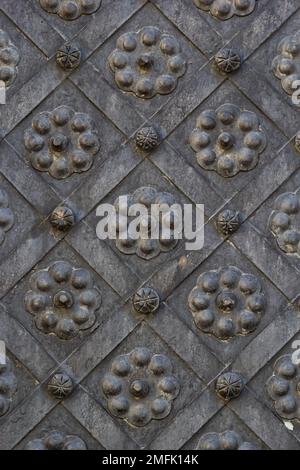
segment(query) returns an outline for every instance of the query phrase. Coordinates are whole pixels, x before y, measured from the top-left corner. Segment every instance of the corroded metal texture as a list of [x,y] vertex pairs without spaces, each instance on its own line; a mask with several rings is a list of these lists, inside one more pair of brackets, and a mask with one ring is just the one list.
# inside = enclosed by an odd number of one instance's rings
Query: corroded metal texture
[[[0,0],[0,79],[5,83],[6,104],[0,104],[0,338],[6,344],[7,362],[0,365],[0,449],[84,450],[127,449],[300,449],[299,355],[300,335],[299,297],[300,243],[300,151],[299,98],[292,85],[300,78],[299,0],[26,0]],[[150,204],[205,204],[205,241],[201,251],[186,249],[185,240],[167,240],[162,229],[158,240],[122,239],[120,235],[127,225],[120,196],[127,196],[130,203],[143,203],[149,211],[140,224],[141,231],[150,231]],[[116,204],[116,240],[99,240],[96,207],[101,203]],[[161,218],[174,222],[175,215],[166,211]]]

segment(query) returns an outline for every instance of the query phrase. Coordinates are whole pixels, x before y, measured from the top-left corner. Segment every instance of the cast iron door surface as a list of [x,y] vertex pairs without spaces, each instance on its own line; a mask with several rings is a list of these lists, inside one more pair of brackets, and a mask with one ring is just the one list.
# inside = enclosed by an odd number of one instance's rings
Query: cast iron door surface
[[[300,300],[300,92],[300,0],[0,0],[0,316],[0,449],[101,449],[300,449]],[[100,220],[95,210],[102,203],[114,204],[121,213],[120,195],[149,207],[152,203],[205,204],[205,238],[202,250],[186,249],[185,239],[99,239],[96,229]],[[122,214],[118,213],[117,233],[124,229]]]

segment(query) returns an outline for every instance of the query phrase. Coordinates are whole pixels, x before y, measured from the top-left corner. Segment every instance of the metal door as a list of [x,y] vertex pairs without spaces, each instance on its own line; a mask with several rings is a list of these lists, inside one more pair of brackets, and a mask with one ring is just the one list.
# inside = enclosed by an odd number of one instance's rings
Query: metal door
[[[299,301],[300,245],[300,153],[299,95],[300,65],[300,0],[0,0],[0,78],[1,82],[0,211],[0,449],[18,449],[298,449],[300,437]],[[186,250],[185,241],[102,240],[97,237],[97,207],[103,203],[116,204],[121,195],[129,195],[134,202],[172,202],[205,206],[205,240],[202,250]]]

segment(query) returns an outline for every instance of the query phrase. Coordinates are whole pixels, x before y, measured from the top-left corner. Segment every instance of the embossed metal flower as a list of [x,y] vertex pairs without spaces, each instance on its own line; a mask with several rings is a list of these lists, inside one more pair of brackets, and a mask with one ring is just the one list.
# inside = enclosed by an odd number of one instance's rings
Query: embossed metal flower
[[278,54],[273,61],[272,68],[273,66],[273,71],[276,77],[281,80],[282,87],[287,94],[291,96],[294,92],[293,83],[300,80],[300,33],[298,32],[292,36],[288,36],[281,40],[278,47]]
[[223,177],[233,177],[241,171],[248,171],[253,169],[257,164],[259,159],[259,155],[263,152],[266,146],[266,136],[259,122],[258,116],[253,112],[239,109],[236,105],[226,103],[215,110],[206,110],[202,112],[197,120],[196,127],[192,132],[190,136],[190,146],[196,153],[197,162],[203,169],[215,171]]
[[256,0],[193,0],[196,7],[204,11],[209,11],[212,15],[221,20],[227,20],[235,15],[240,16],[244,16],[248,15],[254,11],[256,4]]
[[277,198],[275,202],[275,209],[272,211],[269,222],[269,226],[272,233],[275,237],[279,248],[286,253],[299,256],[300,254],[300,203],[299,194],[300,188],[294,193],[284,193]]
[[56,61],[59,66],[63,69],[67,70],[71,70],[74,69],[79,66],[81,59],[81,53],[80,49],[76,46],[71,44],[65,44],[57,51],[56,56]]
[[72,393],[74,386],[72,379],[65,373],[55,373],[51,378],[48,383],[48,392],[53,396],[58,399],[63,399],[70,395]]
[[50,112],[46,111],[40,113],[34,117],[31,128],[26,130],[24,136],[24,140],[25,146],[28,152],[28,158],[32,166],[39,171],[43,172],[47,172],[53,177],[59,179],[64,179],[75,173],[81,173],[89,170],[93,163],[94,157],[98,152],[100,147],[98,133],[92,120],[86,113],[78,113],[68,106],[61,106]]
[[83,268],[76,268],[66,261],[58,261],[51,264],[48,268],[35,272],[30,279],[30,285],[31,289],[26,293],[25,300],[25,304],[26,310],[34,316],[37,328],[46,334],[53,334],[62,339],[71,339],[77,336],[80,330],[86,330],[92,327],[95,322],[95,313],[101,305],[101,295],[97,288],[94,287],[93,279],[89,271]]
[[171,362],[165,355],[159,354],[153,354],[149,349],[142,347],[138,347],[128,354],[118,356],[112,363],[110,372],[105,375],[101,383],[102,391],[107,398],[109,411],[115,416],[123,419],[133,426],[144,426],[149,423],[152,419],[162,419],[170,414],[172,406],[172,402],[178,395],[180,388],[179,381],[173,374],[173,368]]
[[227,48],[224,48],[216,54],[215,58],[215,62],[218,68],[222,71],[226,73],[231,73],[239,69],[241,65],[241,58],[239,54],[235,51],[231,49]]
[[[176,217],[176,210],[170,210],[166,205],[170,207],[176,203],[174,196],[166,192],[158,192],[154,187],[141,187],[132,194],[119,197],[115,202],[115,206],[117,214],[117,224],[116,228],[117,234],[116,246],[122,253],[129,254],[135,254],[140,257],[147,260],[151,259],[157,256],[162,252],[167,252],[174,248],[177,244],[178,240],[174,238],[174,221]],[[127,212],[133,204],[140,204],[144,206],[147,214],[140,219],[140,233],[138,239],[135,239],[130,236],[130,225],[134,218],[130,216],[126,217]],[[151,227],[158,227],[159,239],[151,239]],[[156,217],[151,210],[151,206],[155,204],[161,211],[161,217]],[[127,205],[124,205],[124,198],[127,198]],[[170,227],[170,233],[167,231]]]
[[17,67],[20,60],[20,55],[18,50],[14,44],[11,41],[7,33],[0,28],[0,80],[4,82],[7,88],[13,83],[16,78],[17,74]]
[[160,141],[159,135],[154,127],[144,127],[138,131],[135,137],[136,145],[140,148],[145,151],[148,151],[152,150],[158,146]]
[[62,19],[67,20],[74,20],[78,18],[82,15],[89,15],[96,12],[99,8],[101,6],[102,0],[39,0],[42,8],[49,13],[55,14],[59,15]]
[[67,435],[63,432],[53,430],[45,435],[41,438],[32,440],[27,443],[24,450],[31,450],[29,451],[38,450],[72,450],[70,451],[79,450],[87,450],[87,446],[83,440],[77,436],[73,435]]
[[237,231],[240,226],[241,222],[240,217],[240,212],[229,209],[227,209],[219,213],[216,221],[216,225],[218,230],[222,235],[227,236],[232,234]]
[[299,365],[294,364],[292,360],[292,353],[279,358],[275,363],[273,375],[268,379],[266,386],[269,395],[274,402],[274,405],[277,412],[282,418],[289,420],[295,419],[300,420],[300,372]]
[[3,242],[4,242],[6,234],[12,227],[14,223],[14,216],[10,208],[9,207],[9,202],[7,193],[2,189],[0,187],[0,247]]
[[265,310],[265,299],[259,279],[251,274],[244,273],[234,266],[228,267],[202,273],[199,277],[196,285],[191,292],[188,299],[188,303],[196,325],[202,332],[212,334],[222,340],[227,340],[232,338],[237,335],[246,335],[252,332],[256,329]]
[[186,62],[181,52],[181,48],[179,43],[173,35],[161,32],[157,27],[151,26],[142,28],[139,32],[128,32],[119,37],[116,48],[109,57],[109,64],[111,69],[115,76],[116,83],[121,90],[134,93],[138,98],[151,98],[158,94],[164,95],[170,93],[176,88],[178,79],[183,76],[186,70]]
[[14,395],[17,390],[17,381],[10,360],[6,357],[6,364],[0,364],[0,417],[5,415],[9,410]]
[[226,401],[236,398],[240,395],[244,387],[244,381],[240,374],[233,372],[227,372],[220,375],[217,379],[215,389],[218,396],[222,399]]
[[141,287],[136,293],[133,297],[132,301],[134,309],[141,314],[149,314],[154,313],[158,310],[160,303],[160,298],[156,291],[149,287]]
[[235,450],[260,450],[259,447],[249,442],[244,441],[241,435],[234,431],[230,430],[226,430],[225,432],[221,433],[208,433],[202,436],[199,442],[198,450]]
[[69,208],[65,206],[60,206],[55,209],[51,215],[50,220],[51,225],[56,229],[62,231],[68,230],[68,229],[74,225],[75,221],[75,217],[73,211]]

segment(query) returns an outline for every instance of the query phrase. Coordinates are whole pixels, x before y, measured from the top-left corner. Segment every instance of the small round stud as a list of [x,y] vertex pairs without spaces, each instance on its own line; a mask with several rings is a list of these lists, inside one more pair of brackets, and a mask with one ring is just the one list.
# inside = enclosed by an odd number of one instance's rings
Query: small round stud
[[50,220],[51,225],[56,229],[60,231],[65,231],[72,227],[75,223],[75,217],[73,211],[69,208],[65,206],[60,206],[55,209],[51,215]]
[[218,215],[216,222],[216,225],[217,229],[222,235],[227,236],[232,234],[237,231],[241,224],[240,215],[239,211],[235,211],[230,209],[226,209]]
[[235,372],[227,372],[220,375],[217,379],[215,389],[218,396],[225,401],[229,401],[230,400],[238,397],[241,393],[244,387],[244,381],[241,375]]
[[225,48],[218,52],[215,57],[215,63],[219,70],[225,73],[231,73],[239,69],[241,65],[241,57],[239,53],[234,50],[229,48]]
[[158,146],[160,142],[160,138],[155,128],[151,126],[152,127],[145,127],[139,130],[136,135],[135,138],[136,146],[145,151],[150,151],[154,149]]
[[149,287],[143,287],[137,291],[132,300],[133,305],[134,309],[137,313],[149,315],[148,314],[154,313],[158,310],[160,303],[160,298],[157,292],[153,289]]
[[65,373],[55,373],[51,378],[48,383],[48,384],[47,388],[49,393],[55,398],[60,400],[65,398],[71,394],[74,388],[74,385],[72,379]]

